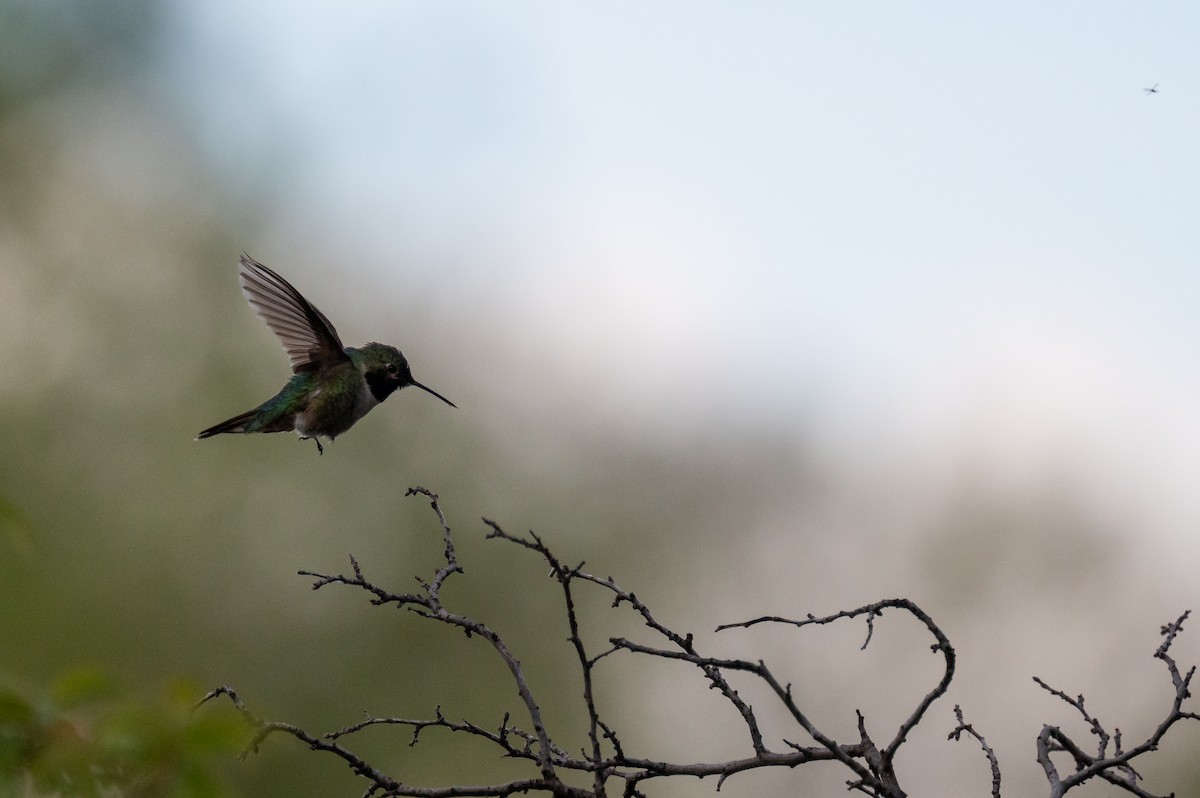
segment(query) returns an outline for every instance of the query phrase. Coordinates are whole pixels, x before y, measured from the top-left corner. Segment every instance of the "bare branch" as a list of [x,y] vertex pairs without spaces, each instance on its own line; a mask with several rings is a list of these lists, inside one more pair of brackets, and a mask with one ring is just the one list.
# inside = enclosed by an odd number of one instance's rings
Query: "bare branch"
[[[1057,726],[1044,725],[1037,739],[1037,757],[1050,785],[1052,798],[1057,798],[1096,776],[1140,798],[1160,798],[1138,787],[1139,775],[1132,765],[1132,759],[1157,749],[1161,740],[1176,723],[1182,720],[1200,720],[1200,715],[1183,709],[1183,703],[1190,695],[1190,684],[1196,670],[1195,666],[1182,674],[1168,650],[1191,612],[1186,610],[1176,621],[1160,628],[1164,639],[1152,656],[1165,662],[1174,690],[1173,702],[1165,717],[1145,741],[1124,751],[1119,729],[1111,736],[1099,721],[1086,710],[1084,697],[1080,695],[1074,698],[1034,677],[1035,683],[1074,708],[1099,740],[1098,753],[1094,756],[1087,753]],[[1073,760],[1074,772],[1066,776],[1062,776],[1050,755],[1060,752],[1068,753]],[[1108,749],[1110,742],[1115,742],[1114,752],[1109,756]]]
[[[942,678],[918,703],[912,712],[901,724],[890,742],[880,753],[879,760],[871,768],[879,784],[870,783],[860,774],[864,788],[880,789],[880,785],[894,783],[894,760],[897,752],[912,730],[921,720],[931,704],[946,693],[953,678],[956,664],[956,654],[947,637],[929,615],[908,599],[896,598],[881,601],[852,610],[842,611],[821,618],[811,614],[802,619],[792,619],[776,616],[764,616],[743,622],[719,625],[717,631],[735,628],[746,628],[763,623],[779,623],[798,627],[829,624],[839,620],[866,616],[867,634],[862,647],[866,648],[874,633],[874,618],[888,608],[904,609],[925,625],[935,641],[930,648],[934,653],[942,652],[945,665]],[[799,715],[798,710],[792,714],[816,740],[824,744],[826,738],[811,727],[811,723]]]
[[[452,531],[435,493],[418,486],[407,493],[427,497],[440,525],[444,547],[443,562],[416,592],[398,593],[372,582],[352,555],[349,574],[300,573],[313,579],[313,590],[339,584],[365,591],[372,605],[400,607],[427,621],[448,625],[485,642],[506,666],[528,722],[513,723],[507,711],[497,726],[447,718],[439,705],[431,718],[384,717],[373,715],[319,737],[288,723],[261,720],[249,710],[234,690],[225,684],[208,693],[196,707],[226,695],[252,732],[242,756],[256,752],[266,738],[279,732],[336,757],[367,781],[363,796],[415,796],[419,798],[449,798],[453,796],[500,796],[536,792],[563,798],[605,798],[617,779],[623,798],[644,798],[643,783],[672,776],[715,777],[718,791],[731,775],[767,767],[793,767],[815,761],[838,762],[848,770],[847,789],[877,798],[906,798],[894,768],[898,751],[937,699],[945,695],[955,674],[956,652],[938,625],[916,604],[904,598],[889,599],[820,617],[810,614],[800,619],[766,616],[716,627],[717,632],[769,623],[802,627],[827,625],[845,619],[865,620],[864,650],[873,640],[876,619],[892,608],[916,617],[932,637],[930,651],[943,657],[943,675],[915,704],[884,745],[876,744],[864,714],[855,710],[857,740],[841,743],[820,729],[797,702],[790,685],[781,683],[765,661],[707,656],[693,634],[682,634],[656,618],[647,604],[609,578],[565,565],[537,534],[512,535],[485,517],[486,538],[517,546],[541,558],[561,590],[569,643],[582,685],[581,710],[587,717],[587,745],[568,744],[553,737],[520,661],[502,637],[484,621],[454,611],[443,603],[440,590],[453,575],[465,573],[457,557]],[[628,751],[615,727],[605,721],[595,689],[596,670],[617,653],[685,663],[697,669],[741,720],[749,746],[742,756],[714,762],[669,762]],[[1044,726],[1037,739],[1037,754],[1055,797],[1095,777],[1139,798],[1161,798],[1143,790],[1132,760],[1152,750],[1177,721],[1200,719],[1196,712],[1183,710],[1196,667],[1181,672],[1169,651],[1189,613],[1162,628],[1163,641],[1153,656],[1165,663],[1176,695],[1166,717],[1144,742],[1126,750],[1119,728],[1111,732],[1087,709],[1083,695],[1073,697],[1034,678],[1040,687],[1071,706],[1097,740],[1095,753],[1087,752],[1057,726]],[[374,767],[345,746],[354,734],[375,726],[399,726],[411,732],[410,747],[431,729],[474,738],[490,745],[497,755],[536,766],[536,775],[493,784],[422,787],[407,784]],[[604,651],[589,653],[577,598],[592,589],[611,596],[612,609],[630,608],[658,641],[650,643],[611,636]],[[778,701],[814,746],[783,740],[779,751],[763,737],[754,708],[740,695],[731,679],[757,680],[769,688],[768,700]],[[997,754],[955,705],[956,724],[948,739],[975,738],[987,759],[992,778],[992,798],[1000,798],[1001,772]],[[1073,769],[1063,776],[1051,757],[1070,756]],[[587,788],[567,784],[563,774],[591,782]]]
[[956,704],[954,708],[955,715],[958,725],[948,736],[949,740],[959,741],[964,733],[974,738],[980,745],[988,761],[992,777],[992,788],[991,795],[995,798],[1001,798],[1000,788],[1001,784],[1001,774],[998,760],[993,750],[982,735],[977,732],[972,725],[966,723],[960,706]]
[[[722,695],[737,711],[745,724],[753,750],[760,755],[765,754],[767,750],[753,710],[739,695],[725,679],[720,670],[722,666],[698,655],[692,634],[680,635],[657,621],[648,608],[636,595],[619,587],[611,577],[602,578],[578,571],[577,576],[611,591],[614,595],[612,606],[616,608],[626,603],[639,614],[647,626],[672,643],[680,651],[671,653],[672,658],[686,659],[701,668],[712,687],[718,690]],[[611,639],[614,649],[635,650],[626,645],[619,643],[617,639]],[[644,653],[652,653],[648,648]],[[598,656],[606,656],[610,651]]]
[[328,576],[305,571],[299,573],[319,578],[313,589],[337,583],[360,588],[375,596],[371,603],[377,605],[392,603],[402,606],[419,608],[417,615],[460,628],[469,635],[477,635],[488,642],[506,665],[517,687],[518,693],[527,711],[538,741],[536,752],[542,778],[548,782],[557,782],[550,738],[542,717],[540,708],[527,682],[519,661],[498,633],[477,620],[450,612],[443,605],[440,598],[440,588],[451,574],[463,572],[457,561],[450,527],[446,522],[436,495],[423,488],[413,488],[406,495],[420,494],[431,498],[431,504],[442,525],[445,544],[445,565],[438,569],[433,579],[422,583],[424,595],[390,593],[365,579],[356,561],[351,557],[355,577]]
[[311,749],[328,752],[342,759],[355,773],[368,779],[379,789],[399,794],[395,792],[401,785],[354,754],[337,744],[320,739],[297,727],[288,723],[262,721],[252,714],[233,688],[226,684],[211,691],[196,704],[196,709],[205,703],[225,694],[255,733],[239,758],[244,758],[250,753],[256,753],[260,745],[267,737],[276,732],[286,733],[306,743]]

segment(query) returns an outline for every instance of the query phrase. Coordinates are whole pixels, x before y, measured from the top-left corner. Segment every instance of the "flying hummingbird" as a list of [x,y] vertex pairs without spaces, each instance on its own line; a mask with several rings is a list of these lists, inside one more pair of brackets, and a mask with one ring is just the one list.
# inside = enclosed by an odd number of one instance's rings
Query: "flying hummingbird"
[[284,279],[245,254],[240,258],[239,283],[250,305],[278,337],[289,358],[294,375],[276,396],[255,408],[200,432],[197,440],[222,433],[297,432],[301,440],[316,439],[319,454],[323,454],[320,436],[332,441],[397,390],[411,385],[425,390],[455,408],[452,402],[414,379],[406,359],[397,348],[372,342],[360,348],[345,348],[331,322]]

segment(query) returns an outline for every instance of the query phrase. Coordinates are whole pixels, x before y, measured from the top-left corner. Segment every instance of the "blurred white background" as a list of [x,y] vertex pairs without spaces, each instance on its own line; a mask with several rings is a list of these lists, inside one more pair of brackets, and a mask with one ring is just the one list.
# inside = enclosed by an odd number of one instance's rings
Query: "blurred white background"
[[366,2],[347,7],[217,3],[180,5],[169,76],[219,160],[273,198],[273,238],[254,244],[265,260],[285,264],[318,233],[329,249],[298,265],[405,295],[417,294],[442,326],[457,328],[468,318],[495,326],[531,361],[552,362],[573,407],[529,383],[493,387],[569,413],[579,406],[651,432],[745,421],[802,433],[825,454],[856,468],[899,460],[942,472],[959,469],[964,456],[1015,482],[1067,469],[1095,489],[1091,498],[1154,514],[1138,536],[1191,547],[1196,500],[1197,294],[1197,59],[1192,46],[1200,12],[1189,4],[1023,3],[988,10],[946,3],[852,9],[834,4],[615,3],[602,5]]

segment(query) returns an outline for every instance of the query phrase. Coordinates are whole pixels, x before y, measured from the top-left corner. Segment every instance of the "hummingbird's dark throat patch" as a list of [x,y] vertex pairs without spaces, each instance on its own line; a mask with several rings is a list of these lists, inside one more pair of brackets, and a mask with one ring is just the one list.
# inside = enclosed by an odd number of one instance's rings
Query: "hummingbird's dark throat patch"
[[399,387],[400,387],[394,376],[390,376],[384,369],[373,369],[366,372],[365,377],[371,392],[374,397],[378,402],[382,402]]

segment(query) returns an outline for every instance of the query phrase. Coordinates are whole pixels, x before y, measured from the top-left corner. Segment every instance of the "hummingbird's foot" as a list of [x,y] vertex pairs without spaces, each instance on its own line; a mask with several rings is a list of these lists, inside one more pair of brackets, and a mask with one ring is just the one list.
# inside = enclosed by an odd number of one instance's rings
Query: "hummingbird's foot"
[[323,455],[323,447],[318,438],[313,437],[318,449],[319,456]]

